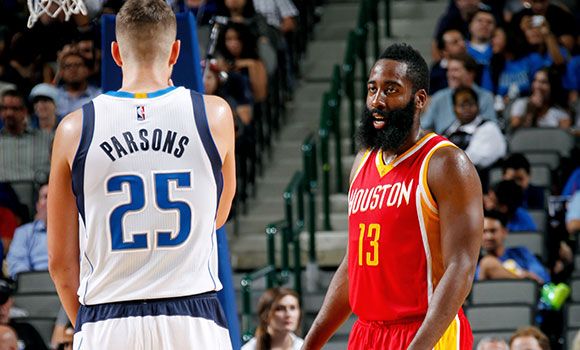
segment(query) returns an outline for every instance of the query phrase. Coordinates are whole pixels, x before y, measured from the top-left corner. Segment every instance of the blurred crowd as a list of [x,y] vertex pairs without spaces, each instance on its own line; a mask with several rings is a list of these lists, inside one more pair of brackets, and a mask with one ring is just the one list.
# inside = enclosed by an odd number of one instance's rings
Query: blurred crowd
[[[531,129],[544,130],[559,128],[578,138],[580,134],[580,69],[580,2],[548,0],[451,0],[445,13],[441,15],[432,39],[429,103],[421,119],[422,126],[448,138],[465,151],[478,170],[483,185],[485,215],[483,240],[476,280],[525,278],[535,280],[540,288],[548,289],[559,283],[568,284],[578,276],[574,269],[580,220],[580,194],[577,190],[580,159],[577,146],[564,150],[565,155],[556,153],[554,163],[549,165],[546,157],[525,153],[517,153],[510,149],[511,140]],[[567,325],[567,314],[539,299],[536,311],[538,316],[534,323],[547,334],[547,348],[561,348],[566,332],[577,330]],[[512,245],[519,232],[532,237],[536,232],[543,247],[533,252],[531,244]],[[539,181],[538,168],[546,170],[546,180]],[[508,348],[504,341],[502,345],[494,348]],[[546,349],[545,345],[531,348]]]

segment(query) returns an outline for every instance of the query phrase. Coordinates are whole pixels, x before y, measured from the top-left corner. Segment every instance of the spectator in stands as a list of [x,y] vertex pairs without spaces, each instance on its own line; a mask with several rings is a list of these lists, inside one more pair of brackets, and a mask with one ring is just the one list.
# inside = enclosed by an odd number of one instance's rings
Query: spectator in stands
[[14,300],[12,294],[13,296],[15,290],[13,283],[9,280],[0,277],[0,324],[11,326],[16,332],[20,343],[24,345],[24,347],[18,350],[48,350],[42,338],[36,329],[30,324],[23,321],[19,321],[11,320],[11,312]]
[[0,267],[8,251],[10,245],[19,221],[14,213],[8,208],[0,205],[0,245],[3,247],[0,250]]
[[268,24],[279,30],[284,34],[295,31],[296,27],[295,17],[299,15],[297,8],[291,0],[253,0],[253,4],[256,12],[264,16]]
[[576,126],[580,126],[580,106],[577,105],[580,88],[580,55],[575,56],[567,63],[566,72],[562,80],[563,87],[569,94],[568,99],[569,105],[575,107],[577,112],[576,117]]
[[74,332],[74,328],[69,322],[69,325],[65,328],[64,333],[64,337],[57,345],[56,349],[59,350],[72,350]]
[[469,24],[469,31],[471,36],[471,40],[467,42],[467,51],[476,61],[481,67],[480,86],[492,92],[493,87],[490,69],[490,61],[493,54],[491,44],[491,39],[496,26],[496,18],[489,8],[485,6],[480,6],[473,16]]
[[477,93],[471,87],[459,86],[453,93],[454,110],[457,120],[442,134],[459,147],[464,150],[472,162],[480,172],[487,168],[505,155],[507,147],[505,139],[495,121],[483,120],[479,114],[478,99]]
[[570,13],[559,6],[552,4],[552,0],[524,0],[524,9],[513,15],[511,22],[515,28],[518,28],[521,21],[524,16],[543,16],[546,20],[558,40],[569,52],[573,51],[577,34],[577,27],[574,18]]
[[550,277],[546,269],[527,247],[523,246],[513,247],[505,247],[504,242],[508,234],[508,229],[506,229],[506,215],[496,210],[486,211],[484,215],[484,227],[482,245],[485,254],[479,263],[476,273],[477,280],[496,279],[515,279],[530,278],[536,280],[540,286],[546,283],[550,282]]
[[429,94],[432,95],[438,91],[447,87],[448,85],[447,77],[448,63],[448,58],[451,56],[466,53],[466,44],[461,32],[455,29],[451,29],[446,31],[438,41],[438,49],[440,50],[441,60],[432,64],[430,71],[430,79]]
[[254,102],[261,102],[266,98],[267,92],[267,76],[264,64],[260,58],[258,53],[255,39],[248,30],[248,28],[242,24],[233,23],[225,28],[218,42],[218,48],[222,57],[218,60],[218,68],[229,73],[239,73],[248,78],[251,86]]
[[60,119],[56,113],[57,109],[56,102],[58,99],[58,89],[46,83],[42,83],[35,86],[32,90],[29,96],[29,101],[32,103],[34,114],[32,121],[32,125],[36,128],[54,133]]
[[509,350],[509,347],[506,341],[500,338],[484,337],[486,338],[481,339],[478,344],[477,346],[477,350]]
[[177,10],[179,10],[175,12],[191,11],[196,19],[197,24],[201,26],[205,26],[209,24],[211,18],[217,14],[217,5],[215,0],[181,0],[177,2]]
[[530,171],[530,164],[525,156],[520,153],[512,153],[503,163],[503,180],[512,180],[522,188],[523,196],[522,207],[527,208],[544,209],[546,206],[544,195],[544,188],[536,186],[530,183],[531,178]]
[[569,129],[571,125],[571,120],[570,116],[566,110],[567,106],[567,97],[563,89],[559,71],[545,67],[539,70],[535,73],[531,91],[531,96],[520,98],[513,103],[511,111],[510,123],[512,130],[522,127],[560,127],[565,129]]
[[480,4],[480,0],[454,0],[455,6],[450,5],[446,13],[440,17],[437,25],[432,43],[432,61],[436,62],[442,59],[439,51],[437,48],[437,42],[447,30],[455,29],[461,32],[464,38],[470,39],[469,36],[469,21],[474,13],[476,12]]
[[507,223],[506,227],[510,232],[523,231],[536,231],[538,230],[531,216],[521,207],[523,198],[522,189],[512,180],[503,180],[492,186],[484,197],[484,208],[487,210],[498,210],[507,216],[508,223]]
[[504,98],[504,103],[506,103],[511,99],[526,95],[530,92],[531,86],[531,82],[536,71],[544,66],[544,61],[541,56],[536,53],[531,53],[523,34],[520,34],[507,25],[500,25],[495,30],[492,39],[492,48],[493,54],[490,65],[494,93]]
[[477,93],[478,97],[479,112],[483,120],[492,120],[497,121],[496,111],[493,108],[493,95],[485,89],[481,89],[475,82],[477,64],[473,58],[466,53],[450,57],[449,59],[447,76],[449,87],[441,90],[432,96],[427,108],[424,114],[421,118],[421,124],[423,128],[432,130],[441,135],[457,118],[454,112],[452,97],[454,90],[461,85],[472,88]]
[[59,71],[56,76],[61,79],[63,83],[59,88],[59,97],[57,103],[57,115],[65,116],[73,111],[78,109],[100,94],[101,90],[96,86],[89,84],[89,77],[91,72],[87,62],[84,57],[73,48],[62,51],[59,57]]
[[36,204],[36,212],[35,221],[24,225],[16,229],[12,243],[9,250],[7,258],[9,275],[16,280],[20,272],[33,271],[48,270],[47,235],[46,237],[47,204],[48,184],[43,184],[40,188],[38,194],[38,200]]
[[268,290],[262,295],[258,303],[258,310],[259,324],[256,330],[255,335],[251,340],[242,347],[242,350],[285,349],[296,350],[301,349],[304,341],[293,333],[298,329],[301,318],[301,312],[297,295],[294,291],[284,287],[276,287]]
[[541,330],[536,327],[532,326],[529,326],[517,329],[510,339],[510,350],[551,350],[549,339]]
[[17,90],[9,90],[3,94],[0,100],[0,116],[5,126],[0,131],[0,182],[21,181],[30,181],[39,180],[46,181],[50,164],[49,153],[52,142],[52,134],[48,132],[41,130],[32,129],[27,121],[28,115],[23,96]]
[[0,325],[0,350],[19,350],[18,341],[18,336],[13,328],[8,325]]
[[559,66],[563,72],[569,55],[566,49],[558,44],[558,40],[551,31],[548,22],[542,17],[523,16],[521,20],[520,27],[522,30],[528,43],[531,47],[532,51],[538,53],[544,60],[544,64],[547,66]]
[[572,197],[568,203],[567,207],[566,216],[566,228],[570,235],[573,235],[580,232],[580,191],[577,191]]
[[567,180],[563,190],[562,189],[561,195],[564,196],[571,196],[575,193],[580,189],[580,167],[574,170]]

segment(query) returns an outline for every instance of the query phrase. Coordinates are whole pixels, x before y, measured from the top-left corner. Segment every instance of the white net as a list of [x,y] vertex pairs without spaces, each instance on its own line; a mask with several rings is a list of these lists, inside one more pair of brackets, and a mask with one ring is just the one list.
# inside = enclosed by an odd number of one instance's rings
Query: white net
[[27,3],[30,14],[28,21],[28,27],[32,28],[40,16],[45,14],[53,18],[55,18],[60,15],[64,16],[65,21],[69,20],[71,15],[81,13],[86,16],[87,10],[86,6],[82,0],[27,0]]

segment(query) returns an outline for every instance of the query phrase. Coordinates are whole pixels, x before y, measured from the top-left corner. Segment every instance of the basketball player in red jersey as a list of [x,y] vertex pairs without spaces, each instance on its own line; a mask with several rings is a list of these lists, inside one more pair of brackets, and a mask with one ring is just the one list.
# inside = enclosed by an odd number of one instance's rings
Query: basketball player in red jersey
[[483,215],[481,185],[475,169],[464,152],[442,137],[422,130],[420,126],[420,113],[426,104],[429,71],[426,63],[418,52],[407,44],[395,44],[386,49],[372,69],[367,85],[366,107],[357,136],[362,149],[355,159],[350,178],[349,205],[349,240],[346,255],[332,280],[321,309],[305,339],[304,350],[320,349],[353,311],[359,317],[350,334],[348,349],[407,349],[411,350],[440,349],[471,349],[473,341],[469,324],[460,308],[472,285],[483,228]]

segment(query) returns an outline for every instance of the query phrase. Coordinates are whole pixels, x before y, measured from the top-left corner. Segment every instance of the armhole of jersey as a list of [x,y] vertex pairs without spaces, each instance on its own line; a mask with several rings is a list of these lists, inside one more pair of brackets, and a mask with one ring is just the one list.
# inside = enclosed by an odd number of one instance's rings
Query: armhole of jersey
[[82,106],[82,119],[83,117],[81,136],[79,144],[73,162],[71,171],[72,173],[72,188],[75,195],[77,208],[82,218],[83,222],[85,222],[84,199],[84,183],[85,163],[90,144],[91,144],[94,132],[95,116],[94,103],[92,101]]
[[223,187],[223,178],[221,170],[222,166],[222,162],[216,145],[211,134],[207,117],[203,95],[195,91],[191,90],[190,91],[195,121],[198,132],[207,155],[211,164],[217,188],[217,203],[218,207]]
[[352,185],[357,177],[364,164],[365,164],[369,157],[372,152],[373,149],[367,149],[360,162],[355,173],[351,182],[350,181],[350,185]]
[[426,203],[433,213],[438,214],[438,207],[430,191],[427,180],[428,170],[430,159],[435,152],[437,150],[443,147],[451,146],[452,147],[458,147],[449,141],[441,141],[433,147],[423,161],[420,172],[420,184],[421,194]]

